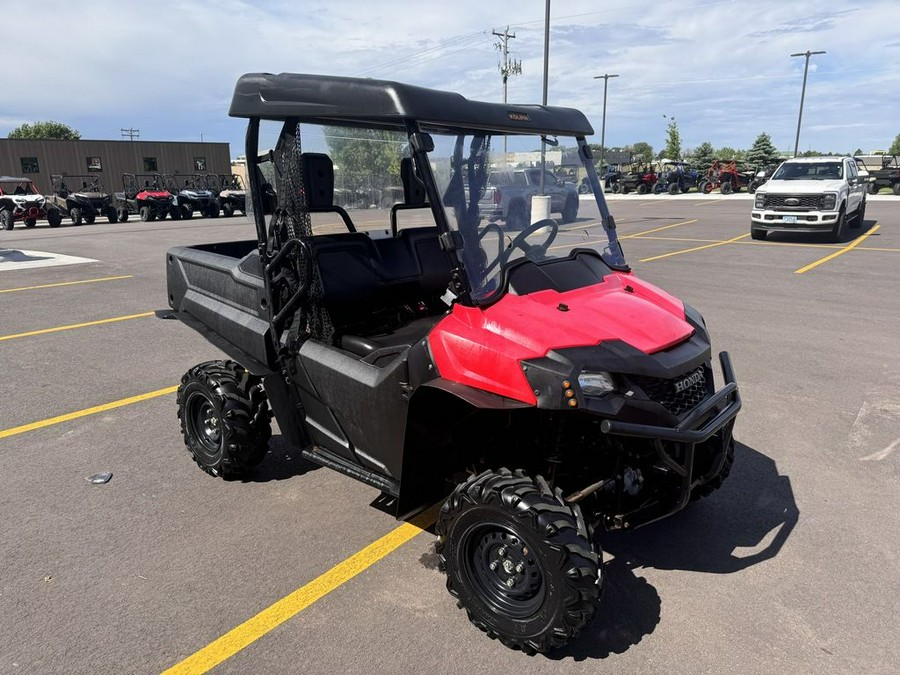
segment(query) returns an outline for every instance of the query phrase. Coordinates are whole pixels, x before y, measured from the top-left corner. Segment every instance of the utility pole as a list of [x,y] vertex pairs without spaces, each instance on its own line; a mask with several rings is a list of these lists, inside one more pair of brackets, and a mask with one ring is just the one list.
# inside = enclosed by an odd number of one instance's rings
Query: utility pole
[[[549,50],[550,24],[550,0],[545,0],[545,7],[544,38],[543,61],[543,90],[542,105],[547,107],[548,97]],[[544,195],[544,177],[545,165],[546,143],[542,137],[541,150],[541,167],[540,186],[541,194]]]
[[127,137],[132,141],[136,138],[140,138],[140,130],[133,128],[122,128],[121,131],[122,138]]
[[607,91],[608,79],[618,77],[620,76],[616,74],[605,74],[601,76],[596,76],[592,79],[604,79],[603,102],[602,113],[601,136],[600,163],[600,172],[603,176],[603,166],[605,151],[605,125],[607,97]]
[[[492,31],[492,34],[501,39],[494,45],[502,53],[502,62],[499,66],[499,70],[502,76],[503,88],[503,103],[507,104],[507,85],[509,75],[519,75],[522,73],[521,60],[514,59],[510,60],[508,50],[508,41],[516,37],[515,33],[509,33],[509,26],[507,26],[503,33]],[[507,136],[504,135],[503,142],[504,162],[507,151]]]
[[796,53],[789,55],[792,57],[796,57],[805,56],[805,63],[799,113],[795,142],[794,157],[798,156],[799,140],[806,86],[809,61],[811,55],[818,55],[828,53],[825,51],[808,51],[801,53]]

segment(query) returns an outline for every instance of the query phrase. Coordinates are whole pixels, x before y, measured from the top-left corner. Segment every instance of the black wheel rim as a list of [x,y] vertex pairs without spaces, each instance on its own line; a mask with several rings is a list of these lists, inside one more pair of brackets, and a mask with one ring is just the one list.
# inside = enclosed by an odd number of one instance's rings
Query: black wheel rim
[[494,612],[516,619],[523,619],[534,615],[543,605],[546,595],[543,569],[532,547],[512,529],[500,524],[488,523],[475,525],[467,530],[463,536],[461,551],[463,558],[462,571],[470,585]]
[[202,394],[194,393],[187,402],[187,418],[192,436],[197,440],[201,448],[209,458],[214,459],[220,452],[222,439],[221,424],[218,413],[210,400]]

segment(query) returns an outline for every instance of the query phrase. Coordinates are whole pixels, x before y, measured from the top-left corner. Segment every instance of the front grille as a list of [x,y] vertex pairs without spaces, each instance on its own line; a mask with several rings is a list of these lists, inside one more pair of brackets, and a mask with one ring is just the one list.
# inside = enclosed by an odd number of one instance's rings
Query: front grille
[[[823,195],[790,195],[766,194],[764,208],[791,210],[809,210],[818,209]],[[797,200],[797,203],[788,204],[786,200]]]
[[[695,407],[707,396],[707,373],[705,368],[701,367],[671,379],[664,379],[633,375],[627,377],[643,391],[653,401],[661,405],[674,415],[679,415]],[[683,383],[690,377],[697,376],[680,391],[678,389],[678,383]]]

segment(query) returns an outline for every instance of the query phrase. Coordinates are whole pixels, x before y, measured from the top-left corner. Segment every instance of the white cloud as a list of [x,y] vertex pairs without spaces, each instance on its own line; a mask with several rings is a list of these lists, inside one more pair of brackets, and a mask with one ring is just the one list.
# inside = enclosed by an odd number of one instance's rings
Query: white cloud
[[[51,31],[36,50],[32,35],[16,30],[6,34],[7,72],[24,73],[15,96],[5,98],[0,135],[23,121],[54,119],[73,125],[87,138],[117,138],[121,127],[138,126],[144,139],[198,139],[230,141],[233,155],[242,153],[243,124],[226,116],[233,86],[240,73],[262,70],[304,72],[385,78],[456,90],[469,97],[501,100],[501,86],[492,30],[510,25],[517,37],[509,42],[513,56],[523,61],[523,75],[509,79],[509,99],[518,102],[540,102],[541,96],[544,3],[383,1],[183,0],[96,2],[78,11],[60,0],[46,0],[39,9]],[[706,0],[636,4],[630,0],[598,4],[592,0],[553,2],[549,103],[583,108],[599,132],[603,85],[592,76],[609,72],[621,75],[608,83],[607,145],[646,140],[659,149],[665,140],[665,114],[676,117],[686,148],[707,140],[718,146],[747,147],[764,130],[781,149],[793,147],[804,59],[788,57],[790,53],[824,49],[829,53],[812,58],[800,146],[841,151],[888,145],[900,128],[895,118],[900,96],[894,83],[900,4],[895,1],[808,0],[741,2]]]

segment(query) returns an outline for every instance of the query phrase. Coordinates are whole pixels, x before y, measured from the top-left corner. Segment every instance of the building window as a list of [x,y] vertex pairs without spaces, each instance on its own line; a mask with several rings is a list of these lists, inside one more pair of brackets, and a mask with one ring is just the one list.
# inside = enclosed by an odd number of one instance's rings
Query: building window
[[87,167],[88,172],[102,172],[102,162],[100,157],[92,156],[86,157]]
[[205,157],[194,157],[194,170],[199,172],[203,172],[207,171],[207,165]]
[[155,157],[143,157],[143,170],[146,172],[158,172],[157,158]]
[[40,173],[38,158],[34,157],[23,157],[20,158],[22,173],[25,174],[35,174]]

